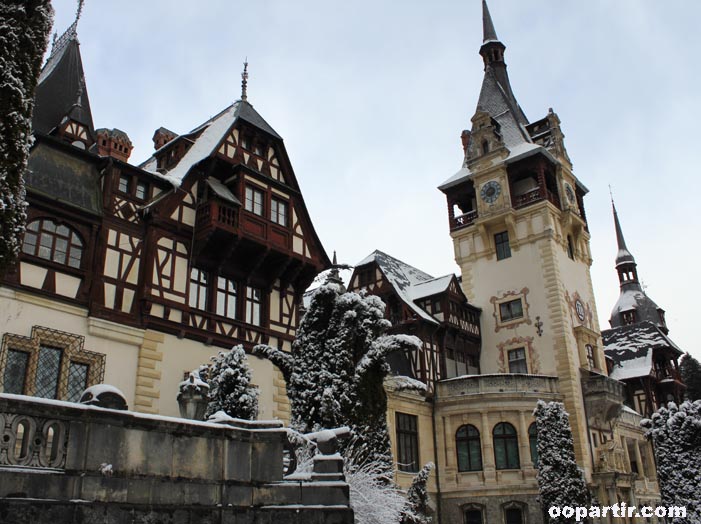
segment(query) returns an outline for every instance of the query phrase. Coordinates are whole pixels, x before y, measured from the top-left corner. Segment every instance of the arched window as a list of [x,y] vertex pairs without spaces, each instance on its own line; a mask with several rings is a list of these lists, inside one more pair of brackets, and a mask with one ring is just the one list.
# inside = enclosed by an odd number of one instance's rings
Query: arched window
[[502,422],[494,426],[493,435],[496,469],[516,469],[520,468],[517,433],[515,429],[511,424]]
[[32,255],[61,264],[76,268],[80,268],[84,245],[82,240],[76,231],[66,225],[58,223],[50,219],[43,218],[34,220],[27,225],[23,242],[22,251],[27,254]]
[[489,143],[487,140],[483,140],[482,143],[482,153],[485,154],[489,153]]
[[537,436],[537,427],[535,422],[529,426],[528,431],[529,442],[531,458],[534,467],[538,466]]
[[456,444],[458,463],[458,471],[478,471],[482,470],[481,444],[479,431],[472,425],[463,425],[456,431]]

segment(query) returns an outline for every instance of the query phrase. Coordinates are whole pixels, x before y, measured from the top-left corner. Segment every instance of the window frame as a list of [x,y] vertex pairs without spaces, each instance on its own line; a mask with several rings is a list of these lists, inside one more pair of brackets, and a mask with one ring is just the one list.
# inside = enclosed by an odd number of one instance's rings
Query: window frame
[[[518,373],[523,374],[528,374],[528,365],[527,352],[525,347],[518,347],[518,348],[507,349],[507,360],[509,368],[509,372],[514,374]],[[512,364],[520,366],[522,364],[524,371],[516,371],[512,368]],[[517,358],[511,359],[512,355],[518,355],[521,351],[521,358],[515,359]]]
[[512,256],[510,247],[508,231],[502,231],[494,235],[495,248],[496,252],[496,257],[497,261],[506,259]]
[[[136,185],[135,194],[136,198],[140,199],[141,200],[148,200],[149,185],[147,182],[141,181],[137,181]],[[140,195],[140,190],[143,190],[143,195]]]
[[[458,472],[468,472],[483,471],[483,466],[481,444],[481,440],[479,431],[474,425],[468,424],[464,424],[458,428],[455,435],[456,449],[456,453],[458,468]],[[460,460],[461,454],[461,448],[465,448],[465,456],[467,460],[467,467],[462,467],[465,462]],[[478,459],[477,464],[473,464],[473,456],[474,446],[476,446]],[[464,427],[464,436],[460,434]]]
[[[81,270],[83,256],[86,250],[84,240],[78,230],[69,224],[55,220],[49,217],[39,217],[28,222],[23,236],[21,250],[23,254],[31,256],[77,270]],[[58,249],[60,241],[64,244],[64,249]],[[42,254],[43,249],[47,250],[48,256]],[[57,257],[57,253],[62,253],[64,257]],[[30,242],[33,237],[34,243]],[[46,237],[50,240],[45,242]]]
[[418,416],[400,412],[395,412],[395,423],[397,447],[397,467],[399,471],[411,473],[415,473],[419,471],[419,439]]
[[[524,311],[522,298],[519,297],[514,299],[506,301],[501,302],[498,304],[499,308],[499,317],[501,322],[504,323],[524,318]],[[515,312],[513,307],[517,302],[519,306],[520,313]]]
[[[246,286],[245,305],[245,322],[248,324],[259,327],[263,327],[263,292],[261,288],[250,286]],[[258,297],[255,296],[257,292]]]
[[[257,216],[265,217],[265,213],[266,205],[265,207],[266,194],[263,189],[246,183],[244,191],[244,210]],[[255,200],[260,196],[260,201]]]
[[215,314],[228,318],[232,320],[237,320],[239,315],[238,310],[238,282],[234,280],[218,275],[216,281],[216,297]]
[[[209,311],[209,298],[210,276],[208,272],[192,266],[190,270],[188,282],[188,306],[192,309],[203,311]],[[196,292],[193,295],[193,290]]]
[[[270,220],[274,223],[283,227],[289,227],[289,202],[285,200],[275,197],[271,197],[270,204]],[[281,208],[284,212],[280,213]]]
[[[499,422],[494,427],[492,431],[495,463],[496,470],[507,470],[520,469],[520,460],[518,440],[518,435],[517,431],[513,425],[507,422]],[[500,458],[499,451],[503,452]],[[510,433],[505,432],[510,429]]]

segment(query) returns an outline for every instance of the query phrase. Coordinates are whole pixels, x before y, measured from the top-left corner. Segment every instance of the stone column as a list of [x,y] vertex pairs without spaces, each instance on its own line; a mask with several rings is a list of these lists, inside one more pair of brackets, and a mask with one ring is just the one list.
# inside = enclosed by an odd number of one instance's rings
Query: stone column
[[644,465],[639,447],[640,442],[636,440],[634,443],[634,448],[635,456],[638,466],[638,476],[642,479],[647,477],[647,472],[644,467]]
[[481,415],[481,440],[483,456],[482,455],[484,474],[485,472],[485,479],[495,479],[495,468],[494,453],[491,429],[489,425],[488,416],[484,411]]
[[519,450],[521,457],[521,468],[524,469],[527,467],[532,469],[533,464],[530,452],[530,445],[526,422],[525,419],[525,413],[521,410],[519,413]]

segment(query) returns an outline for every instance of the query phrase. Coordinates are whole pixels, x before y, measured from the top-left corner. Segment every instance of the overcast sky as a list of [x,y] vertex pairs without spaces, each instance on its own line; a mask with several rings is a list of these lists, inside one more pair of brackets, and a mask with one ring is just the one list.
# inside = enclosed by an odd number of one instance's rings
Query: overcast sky
[[[461,130],[469,128],[482,80],[480,1],[299,0],[87,1],[78,30],[95,126],[125,130],[135,145],[131,163],[139,163],[151,154],[153,131],[161,126],[183,134],[239,98],[242,63],[247,56],[250,64],[249,100],[284,140],[317,232],[330,255],[335,248],[342,262],[355,263],[377,248],[436,276],[457,271],[448,229],[446,202],[436,186],[462,167]],[[601,326],[605,329],[619,290],[614,264],[616,249],[608,186],[612,185],[624,233],[650,297],[666,310],[672,340],[701,359],[696,333],[699,276],[699,134],[699,67],[701,3],[697,0],[490,0],[490,8],[499,37],[507,47],[506,58],[515,95],[531,121],[539,119],[552,107],[559,114],[576,175],[591,191],[584,200],[592,239],[594,286]],[[73,0],[54,0],[59,35],[72,22],[77,2]]]

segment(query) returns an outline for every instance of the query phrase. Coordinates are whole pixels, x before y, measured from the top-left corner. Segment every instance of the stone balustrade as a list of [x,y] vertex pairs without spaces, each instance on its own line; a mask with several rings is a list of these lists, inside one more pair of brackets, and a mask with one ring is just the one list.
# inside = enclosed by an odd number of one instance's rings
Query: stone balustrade
[[438,386],[438,395],[443,398],[467,395],[510,392],[517,393],[537,393],[558,394],[557,378],[552,376],[520,374],[487,374],[483,375],[470,375],[439,381]]
[[[9,521],[45,523],[87,521],[97,512],[101,522],[113,523],[132,522],[135,515],[159,519],[180,511],[183,523],[259,522],[259,515],[265,514],[265,522],[353,523],[348,488],[342,476],[326,481],[315,478],[311,481],[283,479],[283,449],[288,435],[280,422],[250,422],[237,420],[219,424],[106,409],[59,401],[49,401],[16,395],[0,394],[0,514],[9,516]],[[37,512],[36,508],[45,506],[51,511]],[[338,461],[330,457],[329,465]]]

